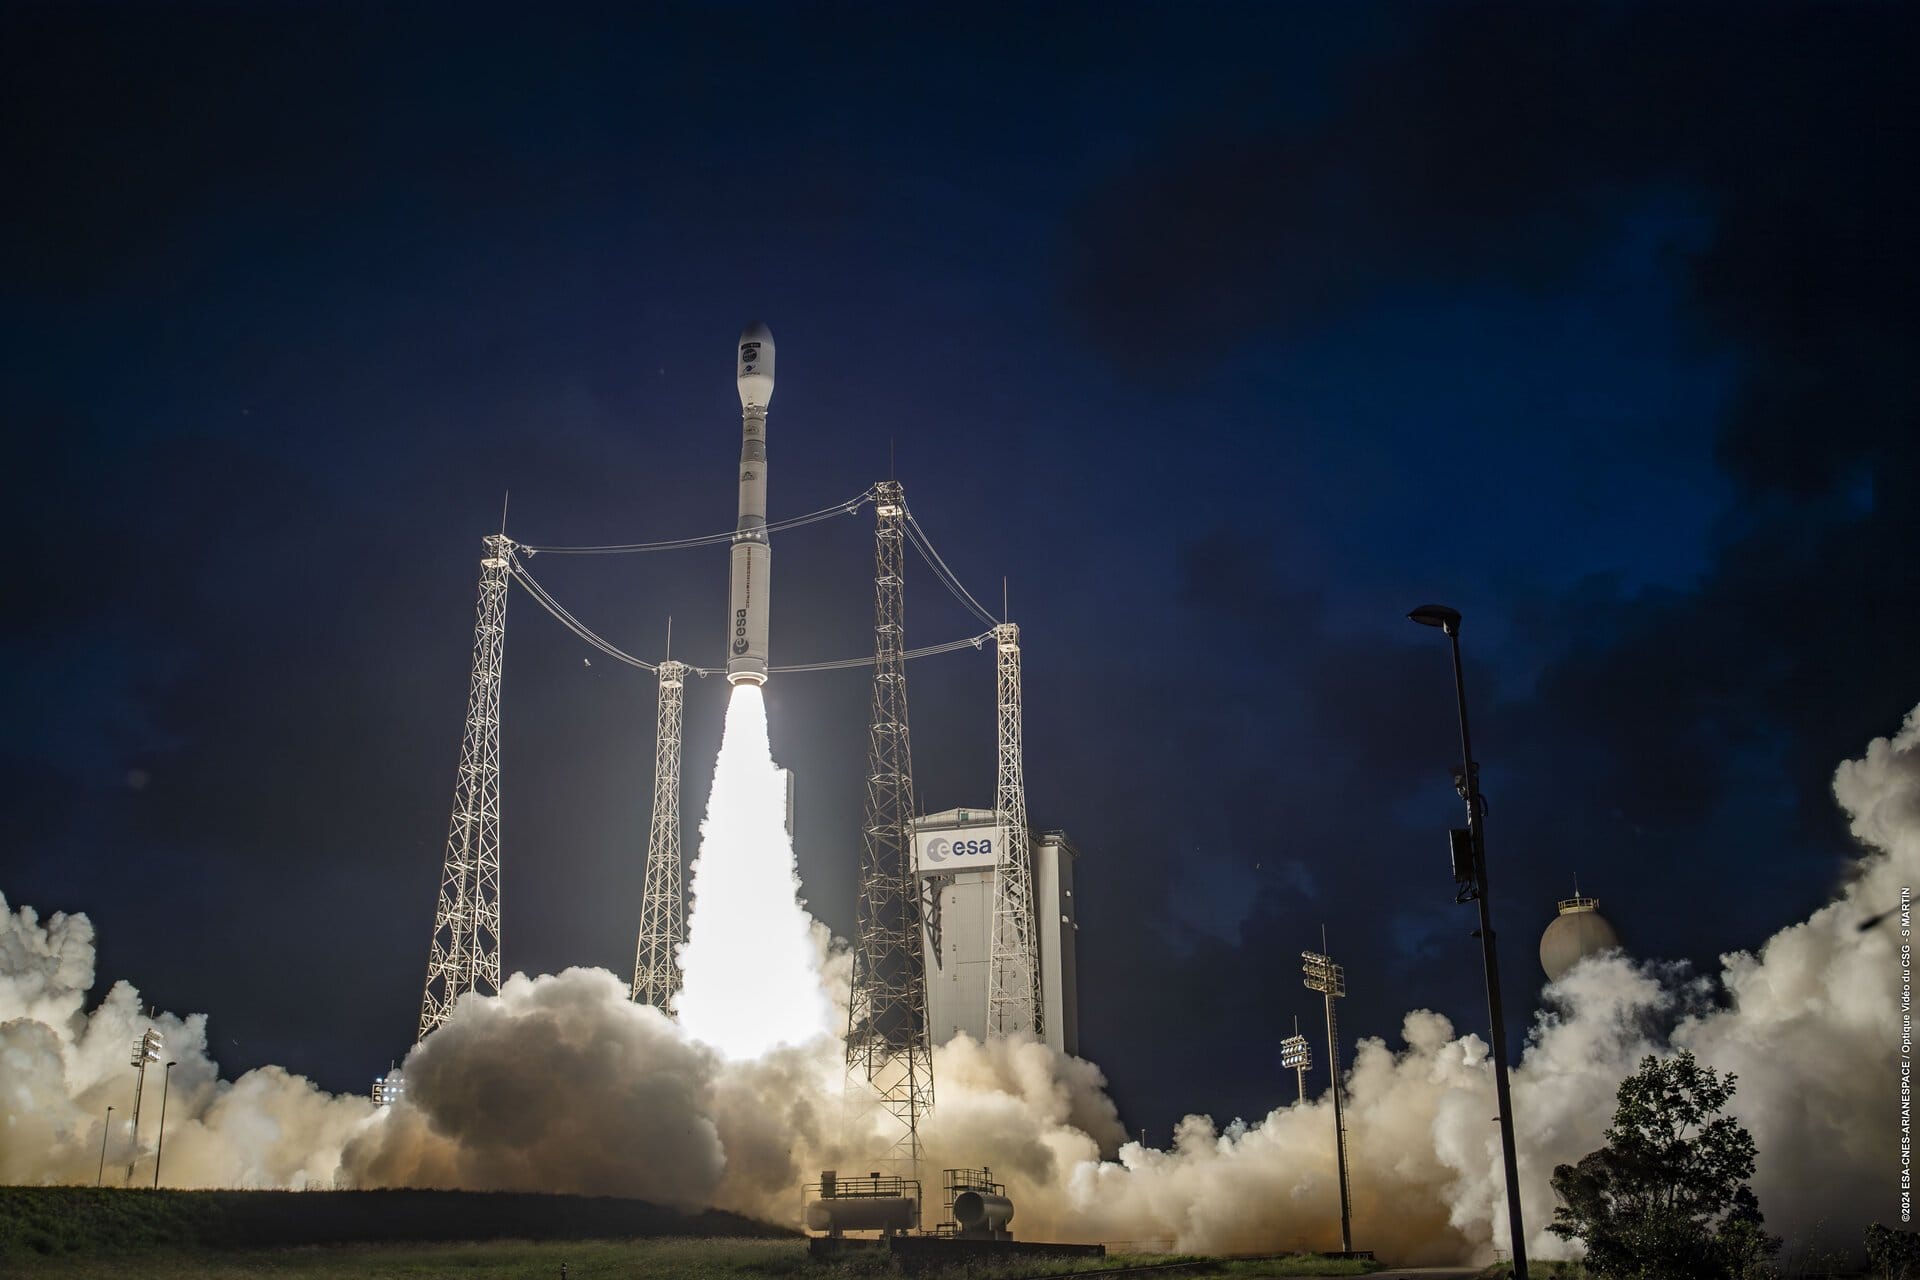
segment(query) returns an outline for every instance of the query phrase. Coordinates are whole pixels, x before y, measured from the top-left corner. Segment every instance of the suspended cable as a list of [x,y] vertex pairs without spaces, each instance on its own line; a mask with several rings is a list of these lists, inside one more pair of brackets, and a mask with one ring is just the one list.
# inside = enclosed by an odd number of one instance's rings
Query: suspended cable
[[[944,643],[905,651],[901,657],[908,660],[952,652],[965,648],[981,649],[993,635],[989,632]],[[874,656],[814,663],[770,667],[770,672],[779,673],[810,672],[859,668],[874,666]]]
[[[549,594],[515,557],[509,562],[512,575],[541,607],[572,633],[605,655],[642,670],[657,671],[658,665],[630,655],[596,634]],[[849,659],[771,667],[770,673],[801,673],[869,667],[875,662],[872,655]],[[977,635],[906,651],[902,658],[913,659],[942,654],[969,647],[979,650],[992,636],[991,631]],[[700,676],[725,674],[725,667],[691,667]]]
[[906,527],[910,541],[938,578],[954,597],[990,627],[999,621],[973,597],[939,555],[909,510],[905,514]]
[[545,610],[571,632],[604,654],[634,667],[649,671],[658,671],[657,665],[627,654],[595,634],[550,596],[517,559],[510,556],[509,560],[511,573]]
[[[567,554],[590,555],[623,554],[685,549],[728,543],[735,538],[735,530],[687,538],[641,543],[592,546],[540,546],[517,544],[527,554]],[[872,499],[873,491],[869,489],[839,504],[802,515],[770,523],[764,528],[768,534],[801,527],[839,516],[853,514]]]

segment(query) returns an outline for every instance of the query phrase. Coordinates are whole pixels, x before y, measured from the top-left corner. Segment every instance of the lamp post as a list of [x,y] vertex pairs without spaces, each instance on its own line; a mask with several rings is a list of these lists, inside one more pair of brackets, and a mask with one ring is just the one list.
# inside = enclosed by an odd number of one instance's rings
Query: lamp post
[[1329,1062],[1334,1112],[1342,1250],[1343,1254],[1352,1254],[1350,1195],[1347,1160],[1347,1144],[1342,1101],[1341,1070],[1335,1001],[1345,995],[1344,966],[1337,964],[1325,953],[1302,952],[1304,983],[1306,987],[1323,995],[1327,1023]]
[[1296,1102],[1304,1104],[1304,1075],[1311,1066],[1310,1047],[1305,1037],[1299,1033],[1297,1014],[1294,1020],[1294,1034],[1281,1042],[1280,1049],[1282,1067],[1295,1071],[1297,1087]]
[[1461,614],[1445,605],[1427,604],[1410,611],[1407,618],[1422,625],[1440,628],[1450,639],[1463,762],[1455,785],[1467,807],[1468,827],[1450,832],[1455,882],[1461,886],[1457,901],[1476,900],[1478,907],[1500,1127],[1514,1277],[1529,1280],[1519,1186],[1495,934],[1492,923],[1484,845],[1484,799],[1478,788],[1477,768],[1472,755],[1459,637]]
[[111,1126],[111,1117],[114,1107],[110,1105],[106,1108],[106,1121],[103,1136],[99,1169],[97,1173],[96,1182],[97,1188],[103,1184],[104,1166]]
[[145,1073],[148,1065],[161,1061],[163,1040],[157,1030],[150,1026],[133,1046],[131,1064],[137,1070],[137,1078],[131,1149],[125,1182],[130,1188],[138,1157],[138,1132]]
[[154,1190],[158,1188],[164,1143],[165,1122],[168,1098],[170,1091],[170,1072],[177,1065],[177,1061],[168,1061],[164,1064],[163,1081],[163,1095],[158,1138],[156,1148],[156,1160],[153,1181]]

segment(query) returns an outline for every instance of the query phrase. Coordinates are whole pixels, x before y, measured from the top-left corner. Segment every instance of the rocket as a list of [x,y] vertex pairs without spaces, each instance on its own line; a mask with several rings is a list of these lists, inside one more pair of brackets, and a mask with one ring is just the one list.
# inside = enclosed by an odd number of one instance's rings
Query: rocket
[[772,335],[763,323],[749,324],[739,337],[736,382],[742,409],[742,446],[738,477],[738,519],[731,547],[727,679],[731,685],[745,681],[763,685],[767,681],[770,589],[770,549],[766,529],[766,415],[774,387],[775,351]]

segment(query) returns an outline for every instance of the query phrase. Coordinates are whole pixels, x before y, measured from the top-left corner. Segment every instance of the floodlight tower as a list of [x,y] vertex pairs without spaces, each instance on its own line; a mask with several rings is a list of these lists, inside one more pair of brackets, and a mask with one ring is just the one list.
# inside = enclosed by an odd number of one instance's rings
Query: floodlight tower
[[682,982],[677,953],[684,940],[683,873],[681,861],[681,747],[684,687],[688,666],[670,659],[660,663],[654,788],[639,939],[631,998],[669,1013],[671,1002]]
[[141,1104],[144,1087],[144,1077],[148,1064],[161,1061],[163,1041],[157,1030],[150,1026],[133,1046],[130,1065],[137,1069],[136,1095],[132,1123],[132,1146],[126,1176],[126,1184],[130,1187],[139,1153],[138,1138]]
[[1333,1096],[1343,1252],[1352,1253],[1346,1129],[1344,1123],[1336,1008],[1336,1000],[1345,995],[1344,968],[1322,953],[1302,952],[1304,984],[1308,989],[1321,993],[1324,999],[1329,1043],[1329,1061]]
[[1003,622],[992,628],[997,650],[997,818],[999,830],[999,857],[995,874],[989,981],[989,1031],[1002,1036],[1024,1032],[1044,1040],[1044,1019],[1028,819],[1024,784],[1021,661],[1018,624]]
[[1295,1034],[1283,1040],[1280,1045],[1281,1062],[1284,1068],[1295,1070],[1297,1087],[1297,1102],[1304,1102],[1304,1075],[1311,1067],[1311,1054],[1309,1042],[1299,1031],[1297,1015],[1295,1019]]
[[904,666],[903,553],[906,509],[900,484],[887,480],[876,487],[875,654],[863,850],[846,1052],[849,1078],[870,1085],[901,1127],[887,1158],[904,1177],[917,1178],[920,1149],[917,1127],[935,1100],[927,1022],[920,896],[911,861],[914,804]]
[[500,980],[499,749],[501,671],[504,646],[504,620],[513,546],[504,533],[484,538],[467,715],[417,1039],[422,1039],[440,1026],[461,996],[474,989],[497,994]]

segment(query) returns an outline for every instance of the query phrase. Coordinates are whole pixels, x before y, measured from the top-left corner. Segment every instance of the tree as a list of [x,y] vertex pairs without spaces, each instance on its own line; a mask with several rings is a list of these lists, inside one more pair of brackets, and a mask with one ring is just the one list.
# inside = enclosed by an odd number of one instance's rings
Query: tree
[[1747,1182],[1754,1169],[1755,1144],[1736,1119],[1720,1114],[1735,1091],[1736,1076],[1700,1066],[1689,1051],[1670,1059],[1647,1056],[1618,1089],[1616,1111],[1603,1148],[1555,1170],[1551,1185],[1561,1201],[1549,1230],[1564,1239],[1585,1241],[1589,1269],[1615,1280],[1711,1280],[1762,1275],[1766,1258],[1779,1249],[1779,1240],[1764,1233],[1758,1202]]

